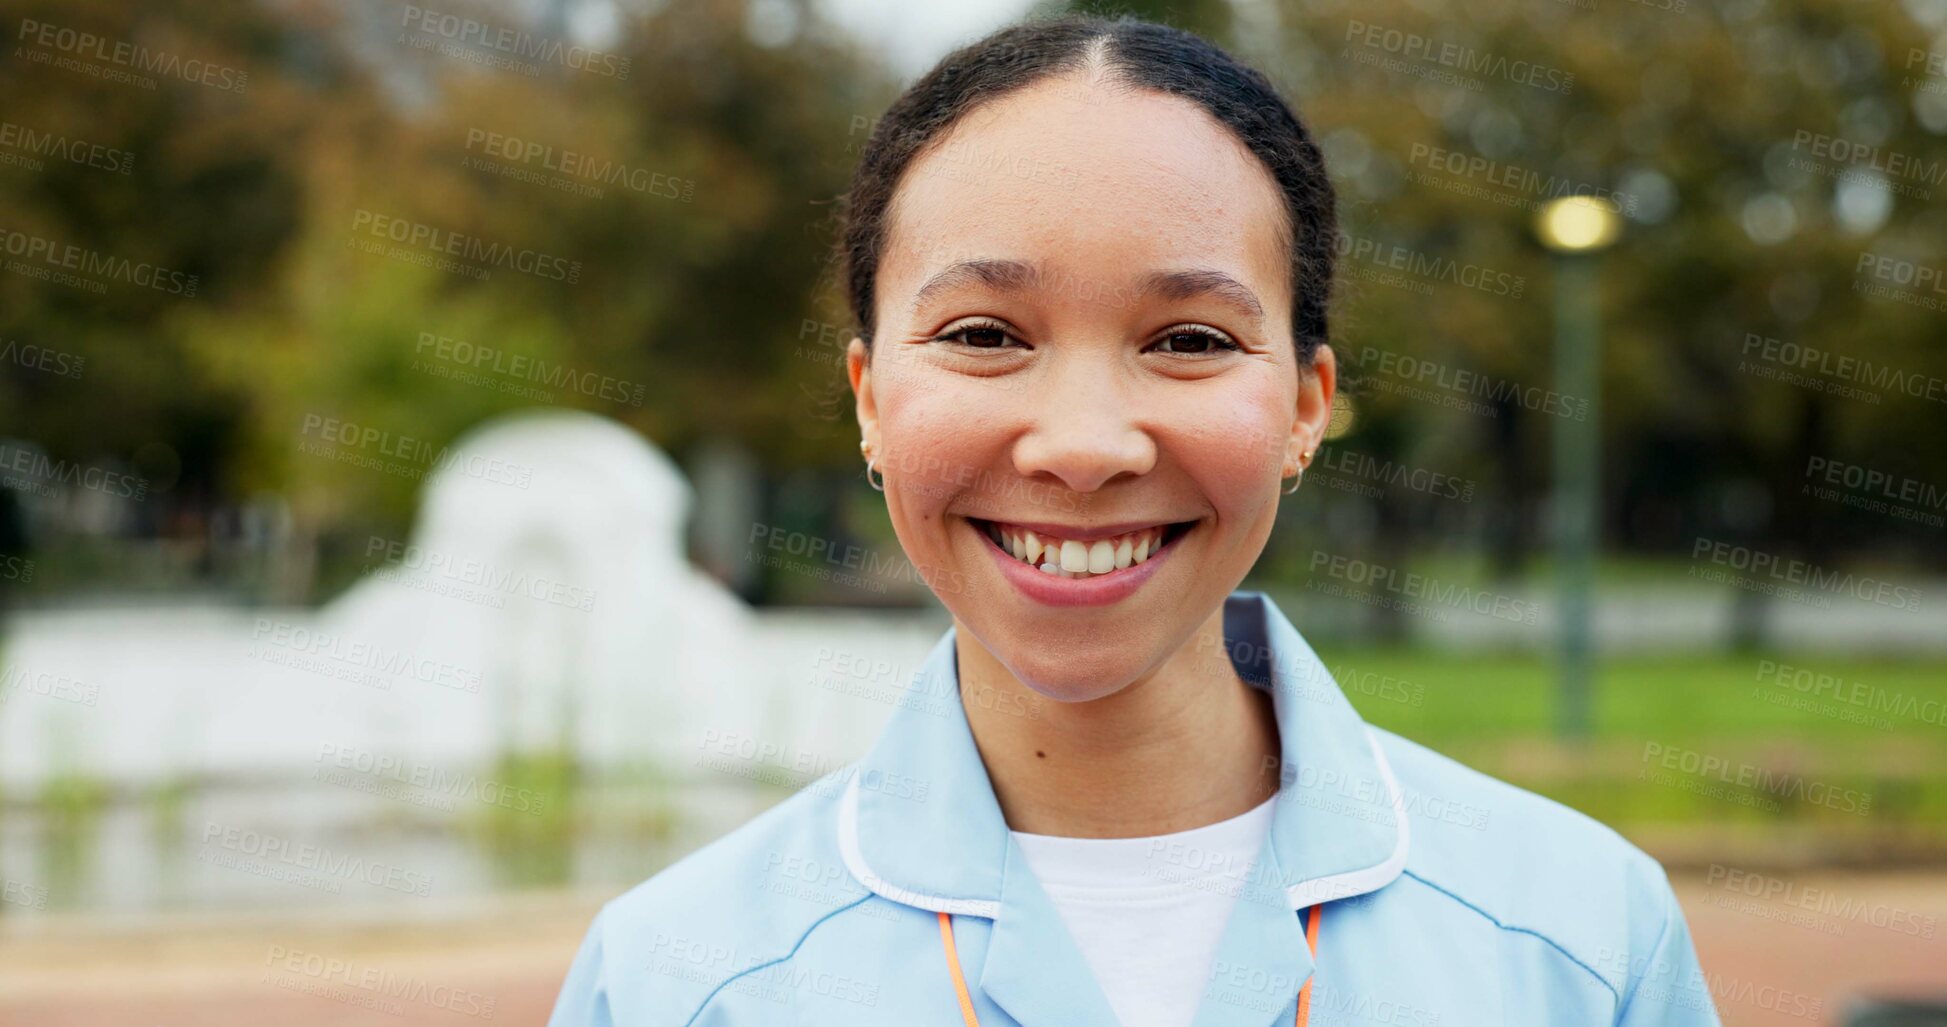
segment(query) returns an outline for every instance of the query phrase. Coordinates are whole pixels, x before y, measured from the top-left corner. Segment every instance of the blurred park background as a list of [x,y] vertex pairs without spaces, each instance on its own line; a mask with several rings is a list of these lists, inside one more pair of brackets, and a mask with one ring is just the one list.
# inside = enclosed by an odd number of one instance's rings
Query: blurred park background
[[[150,0],[10,0],[0,32],[0,1023],[538,1022],[596,904],[862,752],[944,622],[863,479],[840,359],[850,330],[827,268],[835,200],[886,102],[950,48],[1054,3],[839,0]],[[1947,989],[1947,459],[1947,0],[1495,0],[1184,0],[1111,6],[1202,32],[1262,67],[1294,101],[1326,149],[1345,229],[1333,341],[1347,385],[1332,439],[1294,497],[1254,577],[1315,643],[1365,718],[1609,822],[1672,869],[1726,1023],[1840,1023],[1857,997]],[[1593,472],[1592,669],[1578,692],[1560,640],[1574,618],[1575,549],[1558,544],[1577,470]],[[1565,259],[1537,239],[1535,213],[1561,195],[1602,196],[1622,213],[1620,236],[1602,253]],[[1035,177],[1004,154],[962,153],[965,174]],[[1576,378],[1555,349],[1562,332],[1590,375]]]

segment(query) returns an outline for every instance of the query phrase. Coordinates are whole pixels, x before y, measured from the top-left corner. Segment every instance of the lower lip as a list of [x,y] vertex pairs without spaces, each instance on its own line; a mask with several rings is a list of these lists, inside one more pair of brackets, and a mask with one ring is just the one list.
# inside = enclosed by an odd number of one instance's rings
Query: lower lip
[[963,522],[976,534],[999,565],[1002,575],[1032,600],[1051,606],[1091,606],[1112,604],[1129,596],[1154,574],[1182,540],[1179,536],[1142,562],[1109,573],[1081,578],[1068,578],[1042,571],[1000,549],[984,531],[970,522]]

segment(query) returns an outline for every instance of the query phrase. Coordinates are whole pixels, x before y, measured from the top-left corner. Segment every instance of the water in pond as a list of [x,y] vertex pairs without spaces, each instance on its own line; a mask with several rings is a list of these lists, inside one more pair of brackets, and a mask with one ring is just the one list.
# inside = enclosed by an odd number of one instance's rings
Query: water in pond
[[74,912],[132,915],[154,912],[266,910],[313,906],[400,916],[511,890],[568,886],[624,889],[788,796],[789,789],[705,781],[670,785],[643,781],[465,788],[444,794],[424,789],[366,790],[336,778],[275,784],[216,785],[137,799],[70,799],[0,808],[0,916],[14,919]]

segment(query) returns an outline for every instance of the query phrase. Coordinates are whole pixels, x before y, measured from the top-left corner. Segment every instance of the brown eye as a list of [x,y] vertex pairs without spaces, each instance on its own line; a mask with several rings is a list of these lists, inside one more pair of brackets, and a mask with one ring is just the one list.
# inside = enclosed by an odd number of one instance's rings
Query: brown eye
[[1242,348],[1229,339],[1213,331],[1197,328],[1182,328],[1172,330],[1152,344],[1152,348],[1158,351],[1182,355],[1204,355],[1227,350],[1236,350]]
[[1002,325],[990,323],[973,323],[936,336],[933,341],[955,343],[970,349],[987,350],[996,350],[1009,347],[1017,341]]
[[1212,340],[1207,336],[1188,332],[1171,334],[1166,341],[1171,351],[1184,353],[1193,352],[1199,353],[1206,352],[1210,349]]

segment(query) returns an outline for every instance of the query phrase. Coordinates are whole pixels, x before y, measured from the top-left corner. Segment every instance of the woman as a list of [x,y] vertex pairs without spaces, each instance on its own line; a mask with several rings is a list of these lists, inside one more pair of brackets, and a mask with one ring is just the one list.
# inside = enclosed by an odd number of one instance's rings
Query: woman
[[1008,28],[949,56],[890,107],[864,151],[849,195],[841,257],[859,330],[847,357],[869,477],[882,490],[901,545],[954,617],[912,688],[960,703],[900,705],[871,753],[609,903],[597,917],[564,985],[554,1025],[894,1024],[1074,1025],[1716,1023],[1684,921],[1659,865],[1605,827],[1363,723],[1299,633],[1263,595],[1235,593],[1325,434],[1336,380],[1326,317],[1334,250],[1333,192],[1312,137],[1262,76],[1193,35],[1142,21],[1068,18]]

